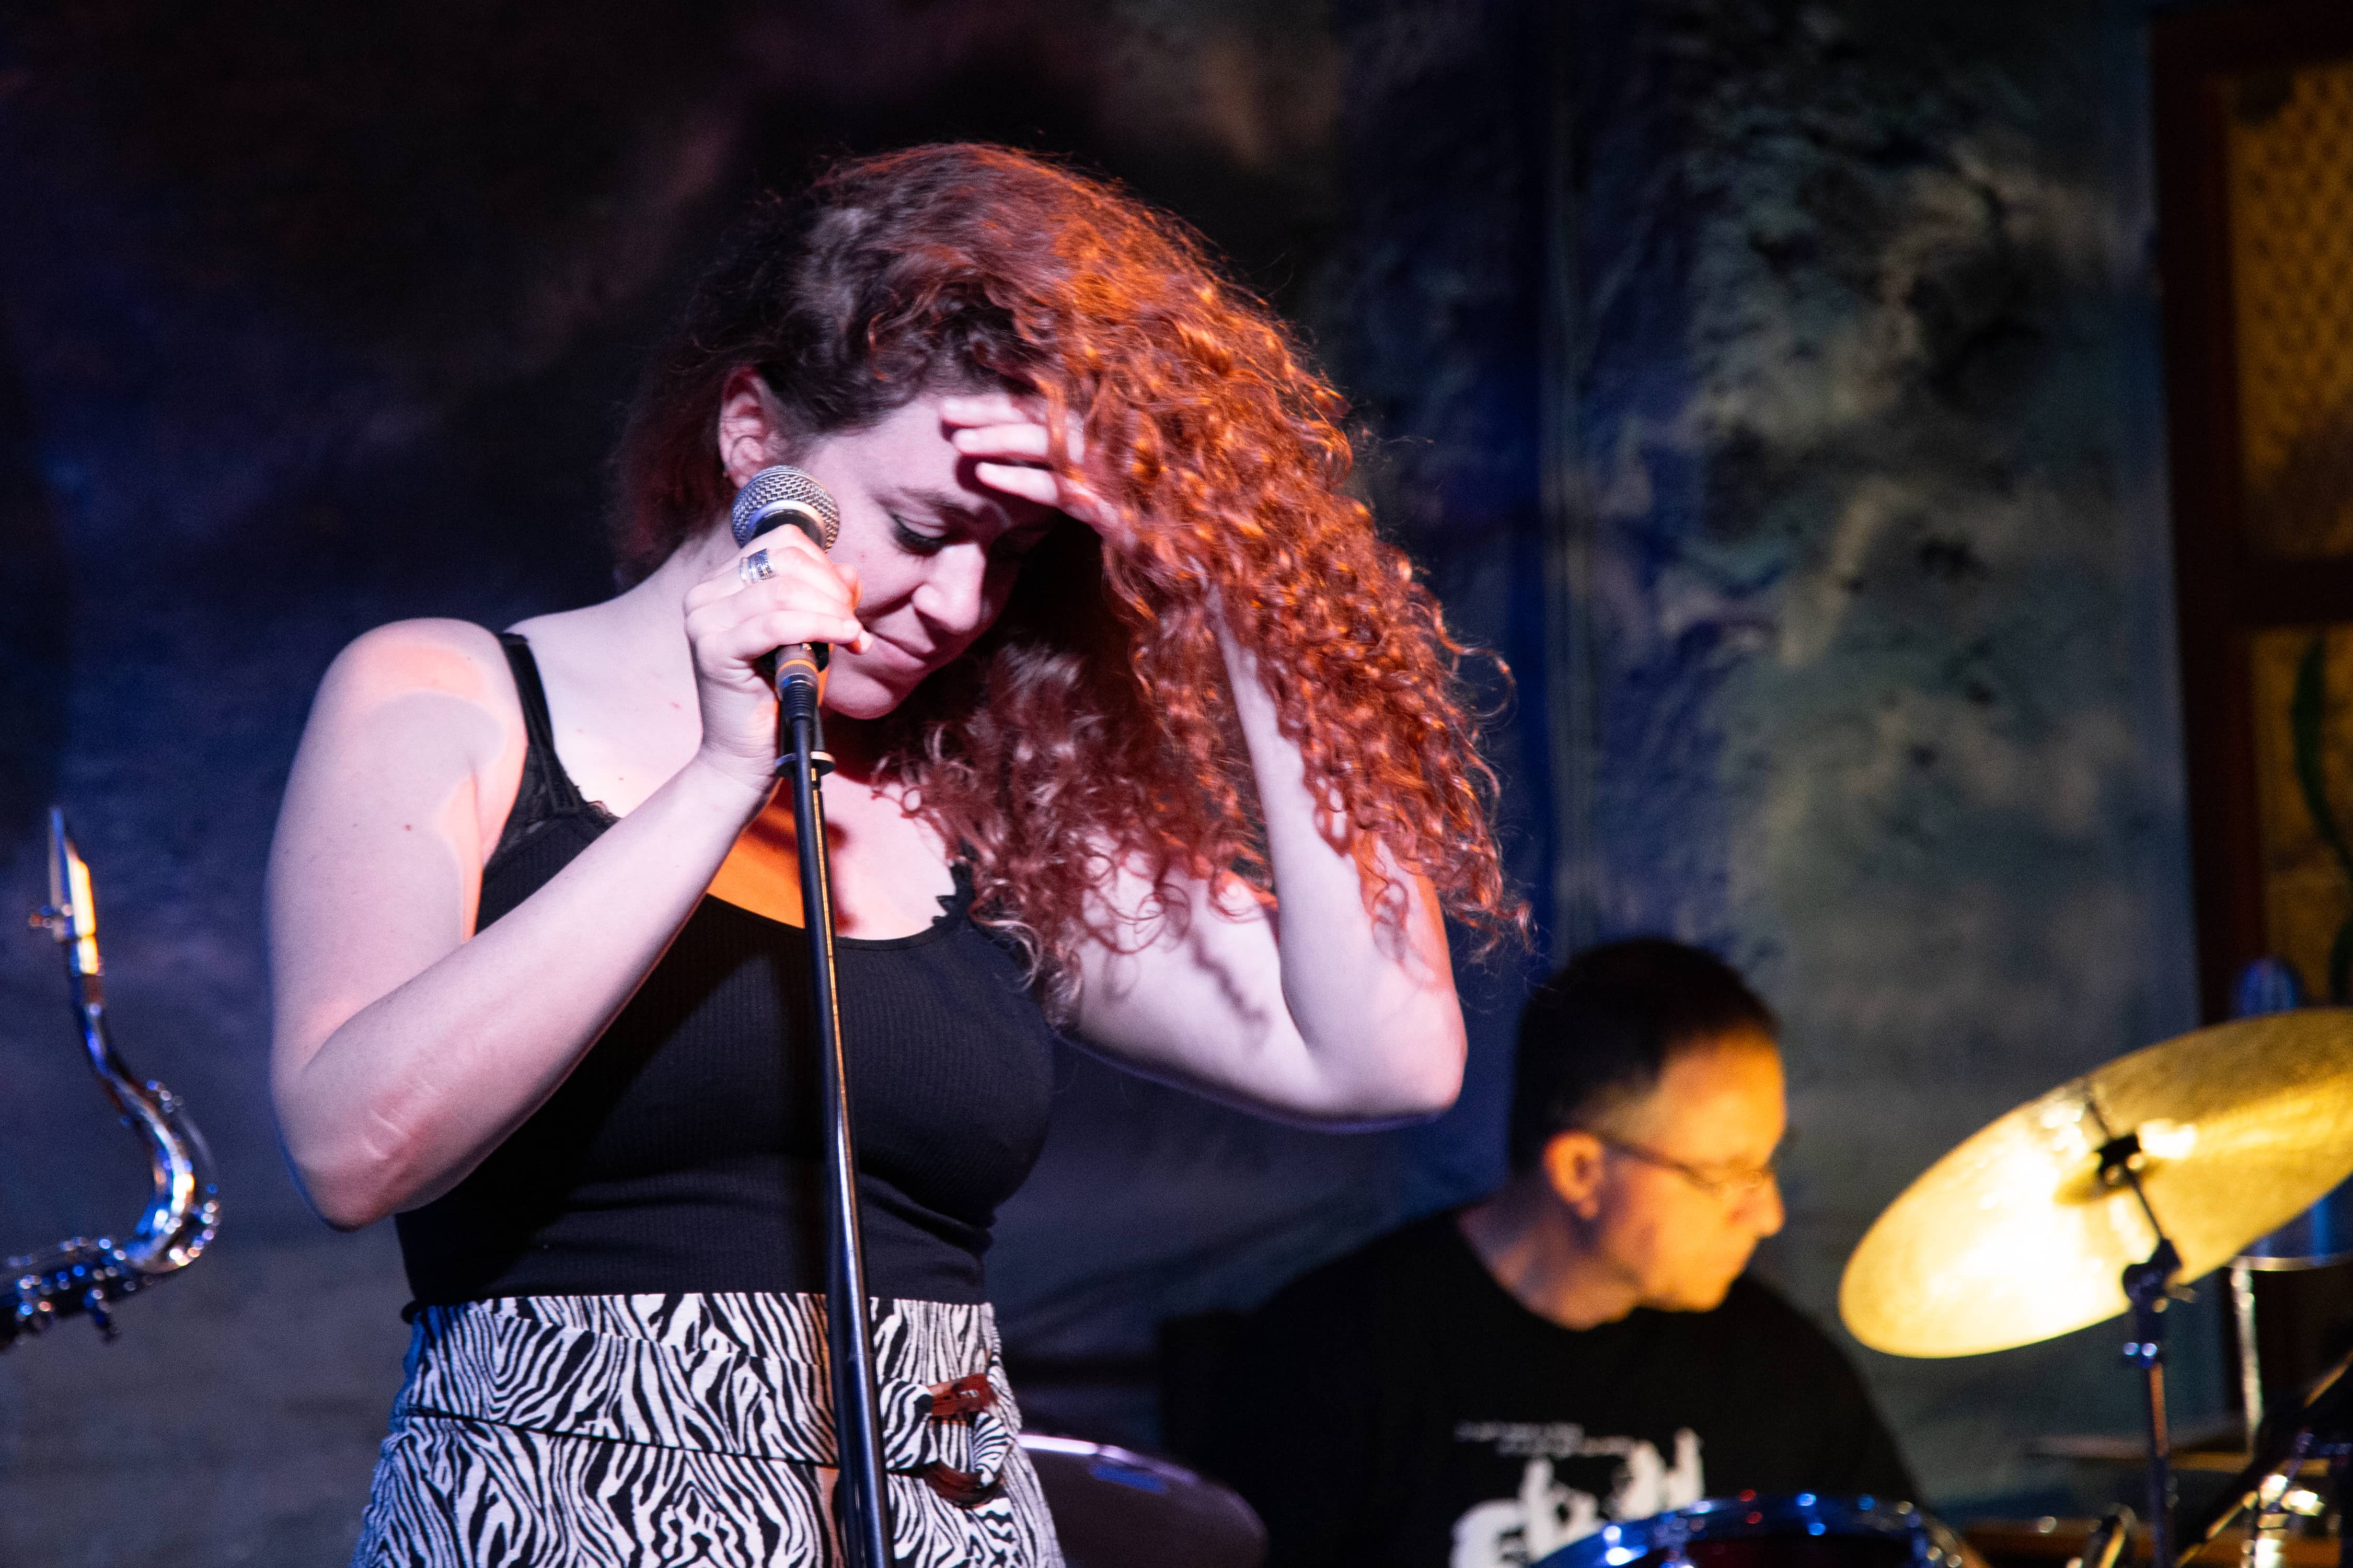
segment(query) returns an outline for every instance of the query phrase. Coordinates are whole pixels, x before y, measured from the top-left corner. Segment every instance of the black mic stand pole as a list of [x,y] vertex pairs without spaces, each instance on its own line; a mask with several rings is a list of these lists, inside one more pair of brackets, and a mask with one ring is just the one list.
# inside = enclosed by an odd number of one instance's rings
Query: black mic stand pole
[[828,1355],[841,1500],[834,1515],[851,1568],[892,1568],[854,1144],[838,1005],[828,846],[818,777],[833,770],[833,760],[823,749],[815,658],[797,647],[778,658],[776,677],[783,751],[776,769],[791,779],[804,923],[809,945],[812,997],[825,1127],[827,1191],[830,1237],[827,1292]]

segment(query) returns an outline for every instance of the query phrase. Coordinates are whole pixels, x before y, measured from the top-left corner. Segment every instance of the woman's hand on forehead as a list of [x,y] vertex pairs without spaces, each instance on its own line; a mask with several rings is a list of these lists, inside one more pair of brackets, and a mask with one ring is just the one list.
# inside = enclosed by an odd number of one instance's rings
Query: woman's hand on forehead
[[[951,431],[949,439],[959,452],[974,458],[974,479],[994,490],[1054,509],[1083,523],[1109,540],[1124,532],[1116,514],[1082,483],[1058,474],[1050,465],[1050,432],[1038,403],[1002,392],[944,397],[938,405]],[[1085,452],[1082,424],[1075,414],[1067,416],[1065,443],[1071,467],[1083,469]]]

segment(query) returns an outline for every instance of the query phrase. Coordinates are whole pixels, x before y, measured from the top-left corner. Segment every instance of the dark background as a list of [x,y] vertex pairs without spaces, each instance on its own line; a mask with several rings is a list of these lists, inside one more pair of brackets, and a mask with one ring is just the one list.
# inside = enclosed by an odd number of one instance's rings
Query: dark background
[[[1428,1127],[1361,1138],[1282,1131],[1071,1058],[1039,1175],[1006,1213],[991,1268],[1013,1365],[1036,1424],[1149,1446],[1157,1324],[1256,1300],[1297,1269],[1495,1179],[1508,1028],[1528,970],[1592,937],[1657,929],[1711,942],[1746,966],[1786,1017],[1796,1121],[1788,1227],[1760,1265],[1827,1323],[1843,1257],[1876,1211],[1947,1146],[2023,1098],[2196,1021],[2153,277],[2145,7],[2126,0],[1986,0],[1968,7],[1736,0],[1160,0],[660,5],[170,6],[118,0],[0,16],[0,901],[40,900],[39,807],[64,802],[98,878],[119,1046],[187,1099],[219,1157],[227,1219],[215,1254],[125,1312],[113,1347],[78,1324],[0,1361],[0,1560],[48,1563],[326,1563],[347,1552],[406,1339],[390,1227],[336,1237],[308,1215],[282,1171],[268,1111],[259,888],[277,797],[316,677],[343,641],[390,617],[452,614],[496,626],[605,593],[604,461],[636,368],[728,214],[828,153],[976,136],[1070,154],[1190,218],[1304,331],[1369,427],[1365,457],[1384,521],[1426,564],[1458,627],[1503,651],[1518,675],[1497,739],[1511,863],[1537,904],[1545,952],[1464,973],[1475,1053],[1461,1104]],[[2025,1452],[2037,1433],[2126,1429],[2136,1400],[2107,1329],[1954,1363],[1859,1355],[1937,1503],[2044,1511],[2080,1479]],[[29,934],[0,943],[0,1252],[130,1225],[144,1167],[78,1062],[54,950]],[[2177,1415],[2221,1405],[2211,1287],[2178,1326]]]

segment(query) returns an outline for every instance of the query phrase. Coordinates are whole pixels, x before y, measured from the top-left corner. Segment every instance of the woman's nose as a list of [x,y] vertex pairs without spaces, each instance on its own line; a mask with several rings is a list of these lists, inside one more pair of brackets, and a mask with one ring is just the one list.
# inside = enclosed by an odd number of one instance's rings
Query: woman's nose
[[932,558],[928,574],[911,596],[914,609],[927,621],[946,633],[967,634],[980,628],[987,614],[987,551],[976,542],[965,542],[949,546]]

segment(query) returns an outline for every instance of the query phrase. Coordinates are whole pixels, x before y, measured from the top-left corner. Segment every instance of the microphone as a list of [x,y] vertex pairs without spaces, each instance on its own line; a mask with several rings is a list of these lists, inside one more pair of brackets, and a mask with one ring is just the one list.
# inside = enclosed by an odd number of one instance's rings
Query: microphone
[[[804,470],[786,465],[773,465],[755,473],[738,492],[731,510],[731,529],[739,548],[780,526],[797,526],[823,552],[829,552],[839,532],[839,512],[835,500],[820,483]],[[818,672],[825,668],[830,653],[827,644],[789,644],[765,657],[762,667],[778,689],[780,700],[787,683],[805,683],[813,690]]]

